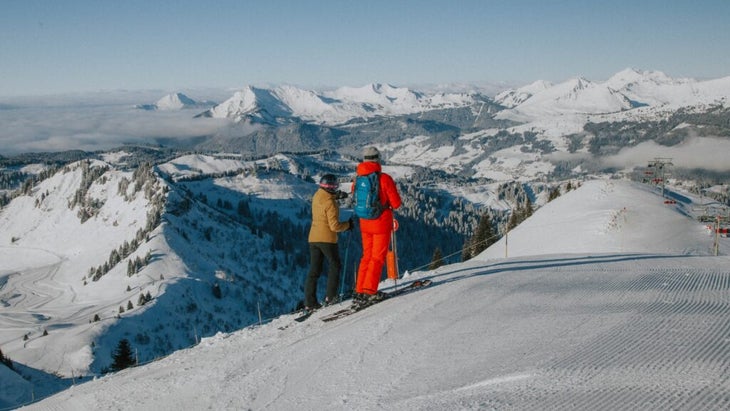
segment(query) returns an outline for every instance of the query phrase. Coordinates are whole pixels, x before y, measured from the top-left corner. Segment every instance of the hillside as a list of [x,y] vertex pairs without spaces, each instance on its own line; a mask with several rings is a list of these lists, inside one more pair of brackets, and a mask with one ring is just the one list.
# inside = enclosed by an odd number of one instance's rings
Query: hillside
[[[77,379],[103,373],[110,367],[112,352],[123,337],[133,342],[139,362],[147,362],[198,343],[201,338],[232,331],[293,311],[301,299],[303,280],[309,265],[306,237],[309,221],[309,202],[320,174],[330,171],[342,176],[344,191],[355,164],[351,159],[329,152],[300,155],[280,155],[247,161],[236,155],[180,155],[153,167],[141,159],[141,152],[114,151],[56,168],[48,168],[13,193],[11,202],[0,210],[0,326],[5,330],[0,338],[0,349],[24,369],[20,373],[33,381],[58,380],[32,389],[37,394],[53,392]],[[422,239],[416,243],[404,242],[400,250],[401,262],[411,267],[428,263],[436,246],[456,261],[466,236],[477,222],[480,207],[507,210],[514,198],[497,199],[501,186],[458,187],[450,176],[437,176],[417,167],[385,165],[387,171],[401,181],[404,199],[400,215],[402,237]],[[351,253],[343,279],[343,294],[349,293],[355,258],[360,252],[358,235],[342,235],[342,247]],[[349,204],[343,203],[342,219],[350,215]]]
[[[139,361],[147,361],[194,344],[203,336],[238,329],[257,321],[262,315],[268,317],[292,310],[300,293],[301,261],[296,262],[276,240],[274,230],[287,231],[291,240],[295,229],[302,231],[307,218],[301,214],[315,186],[282,171],[261,169],[256,176],[207,178],[185,183],[167,182],[147,164],[129,171],[123,163],[130,155],[119,153],[107,155],[108,162],[89,159],[49,172],[47,177],[13,199],[0,213],[0,292],[2,336],[0,346],[11,359],[34,370],[69,378],[103,372],[110,364],[110,355],[121,337],[136,341]],[[226,160],[211,161],[212,165],[226,169]],[[278,220],[277,227],[271,227],[270,220]],[[301,233],[292,239],[305,238]]]
[[610,253],[614,254],[640,252],[645,253],[703,255],[711,253],[711,239],[706,228],[689,217],[680,218],[691,214],[698,203],[685,196],[675,204],[665,204],[664,199],[657,196],[657,188],[638,184],[627,189],[624,182],[608,180],[604,183],[588,182],[582,187],[580,196],[567,196],[559,202],[549,203],[535,212],[535,217],[521,224],[478,257],[485,260],[494,258],[573,253]]
[[[723,239],[720,258],[709,254],[710,237],[677,206],[661,211],[652,204],[664,205],[661,197],[640,185],[618,180],[590,181],[549,203],[509,235],[511,258],[499,258],[505,247],[498,243],[473,260],[427,272],[413,272],[406,280],[429,278],[435,282],[430,288],[382,303],[345,319],[327,324],[317,320],[318,314],[303,324],[294,323],[291,315],[280,316],[269,324],[206,338],[197,346],[152,363],[87,382],[27,408],[43,410],[114,409],[244,409],[504,409],[723,409],[730,401],[727,338],[730,286],[727,239]],[[551,231],[551,247],[533,248],[546,236],[540,231]],[[672,239],[654,246],[656,238]],[[636,222],[644,218],[653,229]]]

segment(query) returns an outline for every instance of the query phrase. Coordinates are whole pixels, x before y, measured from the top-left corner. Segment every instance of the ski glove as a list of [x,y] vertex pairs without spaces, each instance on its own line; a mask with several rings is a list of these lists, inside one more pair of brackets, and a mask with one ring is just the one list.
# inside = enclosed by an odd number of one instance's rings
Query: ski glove
[[338,200],[342,199],[346,199],[348,196],[349,195],[345,192],[341,191],[338,190],[335,194],[335,198]]
[[352,231],[354,228],[354,221],[352,217],[350,217],[348,221],[349,223],[348,231]]

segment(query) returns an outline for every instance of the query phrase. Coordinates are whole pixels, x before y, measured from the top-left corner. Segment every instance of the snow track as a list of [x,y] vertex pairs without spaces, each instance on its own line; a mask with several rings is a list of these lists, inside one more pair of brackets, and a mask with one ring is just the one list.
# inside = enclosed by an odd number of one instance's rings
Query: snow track
[[[404,401],[404,409],[570,409],[728,409],[730,404],[730,275],[727,258],[643,256],[633,260],[610,262],[604,257],[594,258],[603,262],[578,268],[551,267],[547,272],[541,270],[527,271],[517,277],[529,276],[533,280],[512,289],[514,278],[508,278],[506,273],[494,273],[488,284],[501,290],[494,305],[484,304],[484,311],[501,311],[500,307],[511,306],[521,297],[530,296],[513,307],[519,310],[520,318],[509,322],[523,336],[516,340],[524,352],[521,356],[510,350],[509,358],[537,358],[533,369],[521,369],[518,361],[502,375],[492,375],[450,391]],[[546,328],[529,330],[529,325],[543,311],[556,319]],[[485,346],[505,347],[498,331],[485,335]],[[504,361],[496,357],[493,361],[484,361],[485,371]],[[533,264],[527,261],[525,265],[509,265],[506,271],[521,270]],[[491,274],[491,270],[483,270],[469,275]],[[571,264],[570,260],[560,259],[566,266]],[[482,372],[475,366],[474,373]]]
[[[583,409],[595,408],[607,403],[621,404],[620,408],[645,408],[650,403],[654,409],[698,409],[730,406],[729,380],[730,362],[730,297],[730,274],[726,273],[671,269],[651,272],[641,276],[629,289],[652,290],[653,300],[631,300],[625,307],[635,312],[622,323],[582,345],[577,351],[548,365],[544,379],[561,380],[571,376],[576,377],[571,388],[550,401],[540,400],[547,408],[565,408],[579,403]],[[607,314],[606,308],[595,315]],[[613,292],[609,288],[600,293]]]
[[[75,387],[29,409],[66,409],[81,405],[99,408],[137,409],[141,398],[146,408],[232,409],[475,410],[562,410],[569,409],[716,410],[730,407],[730,258],[640,254],[548,256],[452,265],[427,273],[434,282],[429,288],[389,300],[331,324],[312,319],[300,325],[287,315],[267,325],[207,339],[194,349],[182,351],[155,363]],[[328,308],[313,317],[327,314]]]

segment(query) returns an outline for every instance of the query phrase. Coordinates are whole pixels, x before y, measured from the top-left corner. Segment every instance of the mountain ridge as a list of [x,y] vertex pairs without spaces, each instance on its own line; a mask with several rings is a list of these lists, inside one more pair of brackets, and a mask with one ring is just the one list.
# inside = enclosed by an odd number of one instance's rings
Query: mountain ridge
[[[539,80],[523,87],[503,91],[494,97],[493,101],[504,106],[508,112],[519,118],[532,118],[566,112],[602,114],[630,110],[640,106],[671,105],[676,107],[700,104],[708,104],[725,99],[730,95],[730,77],[701,81],[689,79],[674,79],[659,71],[645,71],[628,68],[615,74],[604,82],[591,81],[579,76],[556,84]],[[228,100],[200,115],[241,121],[256,111],[269,112],[273,118],[294,117],[304,121],[327,125],[338,125],[357,118],[370,118],[378,116],[410,114],[438,109],[466,107],[476,104],[479,100],[478,93],[423,92],[381,83],[373,83],[360,87],[341,87],[331,91],[319,92],[286,86],[264,89],[247,86]],[[694,89],[708,90],[715,89],[713,93],[699,95]]]

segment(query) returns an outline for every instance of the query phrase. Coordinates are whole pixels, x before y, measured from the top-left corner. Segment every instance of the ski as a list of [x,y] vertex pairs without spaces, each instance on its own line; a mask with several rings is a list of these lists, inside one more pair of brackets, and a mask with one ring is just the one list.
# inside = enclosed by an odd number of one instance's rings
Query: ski
[[310,310],[304,309],[300,314],[300,315],[293,319],[297,322],[302,322],[309,318],[316,310],[317,309]]
[[322,321],[327,322],[346,316],[358,311],[359,311],[365,307],[357,307],[353,305],[352,306],[344,309],[339,310],[335,312],[322,317],[321,318]]
[[348,316],[378,303],[394,297],[400,295],[425,287],[431,284],[431,280],[425,279],[427,280],[416,280],[409,284],[394,291],[388,292],[384,292],[384,297],[382,300],[368,304],[354,304],[349,307],[324,316],[320,318],[322,321],[327,322]]
[[425,279],[423,280],[416,280],[394,291],[385,293],[386,295],[386,299],[412,291],[416,289],[422,288],[428,286],[433,282],[429,279]]

